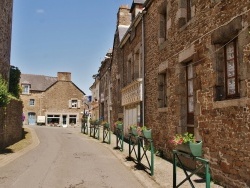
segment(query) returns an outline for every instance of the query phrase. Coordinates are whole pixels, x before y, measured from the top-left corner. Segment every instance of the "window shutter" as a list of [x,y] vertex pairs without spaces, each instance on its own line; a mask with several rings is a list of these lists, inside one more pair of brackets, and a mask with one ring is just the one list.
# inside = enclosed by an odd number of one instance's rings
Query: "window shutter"
[[78,102],[77,107],[80,108],[81,106],[81,100],[78,100]]
[[68,107],[71,108],[72,108],[71,101],[70,99],[68,102]]

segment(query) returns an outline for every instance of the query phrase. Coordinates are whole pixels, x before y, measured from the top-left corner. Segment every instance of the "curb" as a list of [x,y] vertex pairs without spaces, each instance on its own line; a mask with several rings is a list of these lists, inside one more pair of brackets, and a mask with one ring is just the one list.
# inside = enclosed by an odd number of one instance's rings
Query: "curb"
[[24,154],[38,146],[40,143],[40,142],[34,130],[34,129],[31,128],[26,126],[23,126],[23,128],[25,128],[29,130],[30,130],[30,131],[32,138],[31,144],[30,144],[26,147],[20,150],[15,153],[11,153],[2,155],[0,155],[0,167],[2,167],[8,164]]

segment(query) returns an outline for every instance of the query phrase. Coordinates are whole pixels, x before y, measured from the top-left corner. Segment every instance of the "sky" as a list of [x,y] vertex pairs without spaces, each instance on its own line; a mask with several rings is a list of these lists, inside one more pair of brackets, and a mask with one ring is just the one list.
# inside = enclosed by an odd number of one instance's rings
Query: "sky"
[[72,82],[78,86],[86,95],[91,95],[90,87],[95,80],[91,76],[97,73],[103,59],[108,51],[113,46],[113,42],[116,26],[118,8],[122,5],[132,6],[132,0],[14,0],[13,11],[12,37],[11,54],[11,65],[18,67],[22,74],[32,74],[56,77],[58,72],[71,72],[71,76]]

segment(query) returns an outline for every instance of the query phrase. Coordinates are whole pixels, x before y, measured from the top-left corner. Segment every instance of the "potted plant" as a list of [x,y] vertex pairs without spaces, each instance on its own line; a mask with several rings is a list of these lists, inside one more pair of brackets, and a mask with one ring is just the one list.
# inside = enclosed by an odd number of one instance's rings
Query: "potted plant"
[[109,127],[109,123],[106,121],[102,121],[102,124],[104,129],[108,129]]
[[152,139],[152,129],[148,129],[146,126],[142,126],[142,132],[143,136],[147,139]]
[[199,157],[202,156],[202,141],[197,141],[195,138],[193,134],[187,132],[182,135],[180,134],[176,134],[170,142],[176,146],[176,150],[190,154],[193,156]]
[[129,129],[130,129],[130,133],[135,136],[141,135],[141,131],[143,131],[140,129],[142,128],[136,125],[131,125]]
[[123,130],[123,123],[120,117],[118,120],[119,121],[116,121],[113,125],[114,130],[119,129],[119,130]]

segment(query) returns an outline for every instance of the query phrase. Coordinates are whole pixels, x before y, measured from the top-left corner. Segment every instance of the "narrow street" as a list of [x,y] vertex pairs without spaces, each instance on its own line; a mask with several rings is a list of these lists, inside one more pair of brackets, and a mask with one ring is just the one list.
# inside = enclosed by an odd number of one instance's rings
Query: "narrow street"
[[116,187],[114,188],[125,187],[138,188],[143,186],[133,175],[130,171],[130,169],[124,166],[119,159],[106,148],[95,142],[91,141],[91,138],[81,136],[78,128],[65,128],[49,127],[33,126],[40,141],[40,144],[34,149],[30,151],[8,164],[0,168],[0,187],[9,188],[80,188],[103,187],[107,188]]

